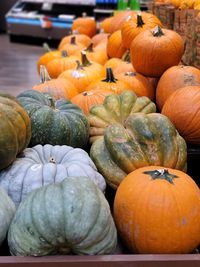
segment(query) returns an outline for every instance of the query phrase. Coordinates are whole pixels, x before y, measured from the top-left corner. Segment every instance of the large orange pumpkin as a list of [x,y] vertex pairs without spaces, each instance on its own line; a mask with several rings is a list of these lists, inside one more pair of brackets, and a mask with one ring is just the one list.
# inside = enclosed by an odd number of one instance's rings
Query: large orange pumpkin
[[182,38],[179,34],[174,31],[166,29],[161,29],[159,25],[155,29],[151,30],[147,30],[141,33],[135,37],[131,44],[131,49],[130,47],[131,55],[131,61],[136,71],[146,76],[151,77],[160,77],[164,72],[166,70],[171,66],[178,65],[180,61],[184,51],[184,43]]
[[200,144],[200,90],[200,86],[188,86],[190,87],[185,87],[177,90],[172,93],[166,101],[162,109],[162,114],[166,115],[172,122],[182,137],[189,143]]
[[32,89],[43,93],[48,93],[57,100],[61,98],[65,98],[70,100],[73,97],[78,94],[78,92],[76,88],[71,82],[66,80],[66,79],[61,78],[53,79],[50,78],[46,69],[44,65],[41,65],[40,68],[40,77],[41,83],[34,86],[33,87]]
[[156,91],[156,103],[159,109],[160,111],[167,99],[174,91],[183,87],[200,85],[200,70],[194,67],[190,66],[178,65],[179,66],[174,66],[166,70],[160,78],[159,82],[158,83]]
[[200,239],[200,190],[191,177],[181,171],[169,168],[164,168],[160,166],[150,166],[137,169],[126,176],[119,186],[114,201],[114,217],[119,234],[131,252],[147,254],[161,254],[184,253],[190,253],[199,245]]
[[145,31],[147,29],[151,29],[157,26],[158,25],[162,26],[162,24],[158,18],[152,14],[150,13],[145,12],[141,12],[139,13],[135,13],[130,17],[128,19],[123,25],[122,29],[121,27],[122,39],[123,44],[127,49],[131,47],[131,43],[136,36],[141,32]]
[[115,31],[117,32],[112,33],[108,39],[107,46],[107,53],[110,58],[116,57],[117,58],[121,58],[124,54],[126,52],[126,48],[123,46],[122,41],[121,30]]
[[75,104],[81,108],[85,115],[88,115],[91,107],[98,104],[102,104],[103,103],[106,96],[114,93],[111,91],[105,90],[101,89],[103,90],[92,90],[83,92],[77,95],[71,99],[71,102]]
[[91,17],[86,17],[88,16],[84,13],[83,12],[83,17],[79,17],[74,20],[72,26],[72,30],[74,31],[75,29],[78,33],[88,35],[86,36],[93,37],[96,33],[96,21]]

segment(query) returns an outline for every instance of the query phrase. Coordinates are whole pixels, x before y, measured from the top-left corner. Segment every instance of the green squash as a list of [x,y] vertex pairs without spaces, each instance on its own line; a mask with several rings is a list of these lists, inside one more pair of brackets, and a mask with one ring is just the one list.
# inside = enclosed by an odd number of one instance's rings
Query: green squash
[[115,188],[117,188],[124,177],[131,172],[141,167],[153,165],[154,166],[159,166],[168,167],[184,171],[186,171],[187,165],[187,148],[185,140],[181,137],[173,125],[167,117],[158,113],[145,114],[141,113],[136,113],[129,116],[124,125],[120,124],[114,124],[107,127],[104,136],[94,142],[91,148],[90,155],[99,171],[105,178],[108,184]]
[[22,93],[17,97],[20,102],[28,113],[31,119],[32,132],[32,136],[30,146],[33,146],[39,144],[43,145],[47,144],[56,145],[68,145],[74,147],[83,147],[87,144],[89,136],[89,123],[86,117],[83,113],[79,107],[73,104],[69,101],[65,99],[61,99],[56,101],[49,95],[45,93],[41,93],[34,90],[29,90]]
[[31,136],[31,124],[30,119],[27,113],[19,103],[15,97],[1,94],[0,97],[0,170],[6,167],[14,161],[18,153],[19,153],[28,146]]
[[104,134],[105,128],[114,123],[120,123],[123,125],[130,115],[134,113],[141,112],[147,114],[156,112],[156,106],[149,98],[145,96],[139,97],[133,92],[129,91],[125,91],[119,95],[113,94],[106,96],[103,105],[96,105],[91,108],[88,117],[90,124],[90,143],[92,143]]
[[79,148],[73,148],[69,146],[53,146],[48,144],[46,145],[37,145],[31,148],[25,149],[17,158],[9,168],[5,169],[0,172],[0,186],[5,189],[5,190],[14,202],[17,207],[28,193],[35,189],[49,184],[61,182],[65,178],[69,176],[87,176],[91,178],[104,193],[106,184],[102,175],[98,173],[96,167],[86,152]]
[[15,205],[4,190],[5,189],[0,188],[0,246],[5,239],[12,219],[15,213]]
[[31,256],[41,256],[54,254],[82,254],[86,255],[105,254],[110,254],[115,250],[117,239],[116,229],[110,211],[108,203],[103,194],[89,177],[69,177],[60,183],[42,187],[31,192],[20,205],[11,224],[8,235],[8,244],[12,255]]

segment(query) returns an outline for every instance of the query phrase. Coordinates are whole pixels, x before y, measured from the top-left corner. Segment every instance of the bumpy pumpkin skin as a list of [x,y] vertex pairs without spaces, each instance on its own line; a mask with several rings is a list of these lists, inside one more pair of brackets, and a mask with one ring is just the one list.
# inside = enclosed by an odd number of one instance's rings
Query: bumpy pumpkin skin
[[85,151],[81,149],[68,146],[54,146],[47,144],[46,146],[38,145],[31,148],[26,148],[17,158],[9,168],[5,169],[0,172],[0,185],[8,194],[17,207],[27,194],[33,190],[48,184],[61,182],[65,178],[69,176],[89,176],[104,193],[106,185],[103,176],[97,172],[97,169],[93,162]]
[[0,244],[2,244],[2,243],[6,237],[7,232],[10,225],[12,219],[15,213],[15,206],[13,202],[9,197],[5,191],[3,190],[5,189],[0,188],[0,230],[1,228],[0,235]]
[[31,119],[32,135],[30,146],[33,146],[38,144],[67,145],[74,147],[83,147],[87,144],[89,133],[89,124],[87,119],[79,107],[73,104],[69,101],[65,99],[61,99],[56,101],[50,95],[41,93],[33,90],[29,90],[22,93],[17,97],[20,102],[28,113]]
[[87,177],[69,177],[60,183],[43,187],[31,192],[21,204],[18,209],[10,227],[8,237],[8,241],[11,254],[15,255],[30,256],[41,256],[55,254],[81,254],[85,255],[106,254],[112,253],[116,247],[117,239],[116,229],[110,211],[108,203],[103,194],[93,182]]
[[91,108],[89,114],[88,118],[90,123],[90,143],[92,143],[104,134],[105,128],[109,125],[113,123],[119,123],[124,124],[129,115],[138,112],[147,113],[151,113],[156,112],[156,107],[154,103],[148,98],[144,96],[142,97],[137,97],[135,93],[130,91],[125,91],[119,95],[111,94],[113,95],[106,96],[103,105],[96,105]]
[[14,161],[18,153],[19,153],[28,146],[31,136],[31,124],[30,119],[27,113],[20,104],[15,97],[1,94],[0,97],[0,155],[0,170],[6,167]]
[[98,170],[105,178],[108,184],[113,188],[117,188],[126,175],[139,168],[152,165],[156,165],[165,167],[169,167],[185,171],[187,167],[187,149],[185,140],[180,136],[174,126],[166,116],[156,113],[145,114],[141,113],[137,113],[130,115],[123,125],[118,123],[110,125],[105,129],[104,137],[100,138],[94,142],[91,148],[90,154]]
[[[117,228],[123,240],[132,252],[149,254],[155,254],[190,253],[199,245],[200,233],[200,192],[198,187],[190,176],[180,171],[169,168],[164,168],[160,166],[149,166],[137,170],[129,174],[121,183],[116,193],[114,203],[114,216]],[[168,175],[176,175],[171,182],[162,178],[166,174],[160,175],[163,170],[168,170]],[[156,171],[160,171],[155,176],[151,175]]]

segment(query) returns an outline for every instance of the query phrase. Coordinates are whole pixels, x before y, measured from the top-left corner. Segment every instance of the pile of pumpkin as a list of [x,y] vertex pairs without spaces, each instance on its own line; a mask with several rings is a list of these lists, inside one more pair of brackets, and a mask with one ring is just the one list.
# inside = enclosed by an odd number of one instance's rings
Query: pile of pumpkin
[[[187,174],[187,143],[200,144],[199,116],[200,108],[200,71],[190,66],[179,65],[185,47],[180,36],[173,31],[162,29],[159,20],[151,14],[126,11],[102,22],[101,27],[107,25],[109,32],[95,34],[96,27],[91,37],[82,33],[80,27],[72,35],[64,37],[60,42],[58,50],[46,52],[38,61],[38,71],[40,71],[41,83],[15,97],[1,94],[0,101],[1,121],[0,150],[0,184],[2,188],[0,194],[0,222],[2,222],[0,241],[4,240],[8,230],[8,244],[12,255],[39,256],[54,254],[76,254],[91,255],[116,253],[117,232],[130,253],[191,253],[200,243],[200,190],[191,177]],[[106,185],[116,191],[113,208],[110,207],[105,196]],[[90,21],[96,26],[95,21],[85,17],[81,25]],[[83,29],[91,30],[89,25]]]

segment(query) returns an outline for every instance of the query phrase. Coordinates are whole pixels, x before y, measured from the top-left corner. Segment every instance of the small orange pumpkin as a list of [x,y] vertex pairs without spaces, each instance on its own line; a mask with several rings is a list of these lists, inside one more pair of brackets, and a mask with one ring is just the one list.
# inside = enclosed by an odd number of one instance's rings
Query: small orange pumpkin
[[177,170],[160,166],[149,166],[135,170],[123,179],[117,190],[114,201],[114,218],[120,236],[131,252],[145,254],[157,254],[190,253],[199,245],[200,235],[200,190],[191,177],[182,171]]
[[126,52],[126,48],[123,46],[122,41],[121,30],[115,31],[117,32],[112,33],[108,39],[107,48],[107,53],[110,58],[116,57],[117,58],[121,58],[124,54]]
[[114,72],[115,69],[123,63],[123,60],[119,58],[110,58],[105,64],[104,66],[106,70],[106,68],[112,68],[113,72]]
[[72,26],[72,30],[74,31],[75,29],[78,33],[87,35],[88,36],[91,38],[92,37],[96,34],[96,22],[93,17],[86,17],[88,16],[84,13],[83,12],[83,17],[79,17],[74,20]]
[[40,77],[41,83],[32,87],[33,90],[36,90],[43,93],[48,93],[56,99],[65,98],[70,100],[73,97],[78,94],[78,92],[74,85],[69,81],[66,80],[62,78],[56,79],[51,79],[44,65],[41,65],[40,68]]
[[99,33],[95,35],[94,35],[91,40],[91,43],[92,41],[94,47],[95,47],[101,43],[103,42],[107,43],[109,34],[107,33]]
[[81,108],[85,114],[86,115],[88,115],[91,107],[98,104],[102,104],[106,96],[114,93],[111,91],[105,90],[101,89],[103,90],[95,90],[85,91],[77,95],[71,99],[71,102],[75,104]]
[[71,37],[70,43],[65,43],[61,48],[62,50],[66,50],[68,55],[70,56],[71,55],[75,55],[73,54],[77,53],[77,51],[80,51],[86,48],[85,45],[84,45],[81,43],[77,43],[76,40],[76,36],[72,36],[74,37]]
[[62,50],[63,45],[64,45],[71,42],[71,38],[74,37],[76,38],[76,42],[79,43],[83,44],[85,47],[89,46],[89,45],[91,42],[91,38],[88,36],[84,34],[71,34],[73,35],[69,35],[62,38],[59,44],[58,49],[61,50]]
[[151,30],[147,30],[141,33],[135,37],[131,44],[131,49],[130,47],[131,55],[131,61],[136,71],[146,76],[151,77],[160,77],[164,72],[166,70],[171,66],[178,65],[180,61],[184,51],[184,43],[182,38],[179,34],[174,31],[166,29],[161,29],[159,25],[155,29]]
[[100,22],[99,27],[102,32],[106,33],[110,33],[110,28],[111,22],[113,18],[113,16],[106,18],[102,21]]
[[130,10],[126,10],[124,11],[117,13],[119,14],[114,15],[111,21],[110,22],[110,26],[109,33],[114,33],[116,31],[121,30],[121,29],[123,25],[127,20],[130,17],[136,12],[131,10]]

